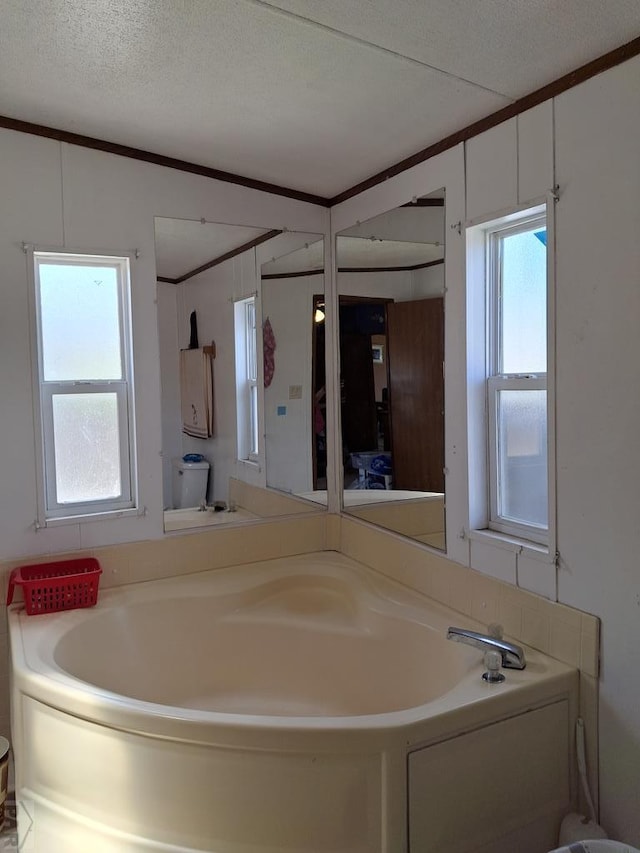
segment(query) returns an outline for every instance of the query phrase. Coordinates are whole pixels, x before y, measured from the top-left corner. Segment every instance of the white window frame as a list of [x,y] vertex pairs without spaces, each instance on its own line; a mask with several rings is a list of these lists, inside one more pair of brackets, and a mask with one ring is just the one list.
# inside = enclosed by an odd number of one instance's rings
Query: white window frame
[[258,305],[256,294],[235,301],[234,309],[234,320],[236,347],[236,391],[237,413],[237,457],[239,461],[258,464],[260,459],[260,433],[259,366],[258,345],[259,337],[257,331]]
[[[42,249],[34,247],[27,250],[31,280],[32,315],[34,320],[33,371],[34,409],[40,426],[37,459],[38,501],[38,525],[45,526],[60,522],[121,516],[137,510],[137,493],[131,301],[131,264],[133,253],[112,254],[81,252],[58,249]],[[40,265],[105,266],[116,270],[118,285],[118,305],[122,377],[118,380],[44,380],[40,286]],[[121,494],[112,498],[71,502],[61,502],[57,500],[53,398],[57,395],[115,393],[118,407],[118,427]]]
[[[489,364],[487,387],[489,478],[489,528],[509,535],[513,535],[545,544],[548,537],[548,527],[533,523],[519,522],[504,517],[500,511],[500,496],[502,488],[499,466],[499,436],[497,415],[499,392],[503,390],[547,390],[547,372],[537,374],[525,373],[506,374],[503,370],[502,355],[502,249],[504,238],[547,227],[546,213],[530,215],[526,212],[515,221],[502,223],[486,230],[487,250],[487,293],[488,303],[487,316],[489,324],[487,335],[489,346]],[[545,293],[548,299],[548,286]]]
[[[505,537],[537,549],[541,547],[555,554],[555,356],[555,247],[554,196],[550,192],[545,199],[510,212],[497,219],[467,223],[467,306],[469,469],[469,529],[471,534]],[[499,237],[528,230],[537,225],[547,228],[547,373],[503,374],[500,361],[499,256],[496,244]],[[500,517],[498,505],[499,490],[497,481],[498,461],[497,397],[501,390],[546,390],[547,399],[547,491],[548,527],[518,522]]]

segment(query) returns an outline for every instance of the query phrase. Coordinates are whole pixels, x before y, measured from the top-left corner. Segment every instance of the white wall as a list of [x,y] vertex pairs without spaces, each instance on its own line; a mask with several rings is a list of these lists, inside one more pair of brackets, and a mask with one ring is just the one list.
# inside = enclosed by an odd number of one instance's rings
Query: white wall
[[[323,233],[328,213],[320,207],[221,182],[25,134],[2,130],[0,134],[0,289],[2,310],[0,314],[0,386],[3,395],[0,410],[0,475],[2,507],[0,514],[0,557],[8,557],[63,551],[162,536],[163,486],[159,360],[154,243],[154,216],[225,222]],[[32,414],[30,330],[27,267],[22,241],[48,247],[111,251],[138,249],[141,255],[132,268],[132,293],[140,499],[147,513],[138,517],[64,525],[35,531],[36,497],[34,450],[37,438]]]
[[412,285],[414,296],[417,299],[443,295],[445,283],[444,268],[443,264],[412,271]]
[[405,301],[413,298],[414,292],[411,272],[407,271],[399,272],[376,272],[338,273],[337,278],[339,295],[343,295],[385,299],[389,298],[398,301]]
[[640,846],[640,668],[632,663],[640,645],[639,499],[640,455],[634,450],[640,428],[640,337],[637,332],[640,315],[640,169],[640,60],[636,59],[587,82],[468,143],[467,150],[467,215],[472,219],[535,199],[557,183],[560,197],[556,207],[556,407],[557,543],[559,566],[504,551],[498,559],[482,544],[471,542],[470,564],[487,571],[486,560],[492,560],[491,573],[504,572],[522,586],[556,599],[602,618],[602,672],[600,684],[600,789],[602,822],[611,835]]
[[[319,275],[282,279],[270,279],[262,282],[262,296],[263,318],[269,317],[276,339],[275,370],[271,385],[264,390],[266,479],[268,486],[293,493],[310,491],[313,487],[312,444],[315,435],[312,414],[312,353],[313,295],[324,293],[324,277]],[[301,399],[289,399],[289,386],[302,386]],[[284,407],[286,414],[278,416],[278,407]]]
[[[640,642],[640,453],[636,450],[640,428],[640,212],[640,58],[635,58],[467,142],[462,163],[451,150],[332,209],[332,226],[336,231],[442,186],[447,186],[446,329],[446,392],[447,550],[450,558],[544,596],[593,613],[602,619],[602,662],[600,720],[600,777],[601,821],[610,835],[640,847],[640,668],[636,660]],[[459,220],[471,224],[541,198],[557,181],[561,196],[555,207],[556,225],[557,535],[559,567],[552,560],[467,539],[463,532],[468,526],[467,436],[459,431],[458,416],[465,422],[464,241],[449,230]],[[465,173],[464,196],[454,190]]]
[[215,341],[217,355],[213,361],[214,409],[213,437],[205,440],[182,434],[182,453],[202,453],[211,465],[208,494],[209,503],[216,500],[227,501],[229,477],[235,477],[259,485],[264,485],[264,471],[258,466],[237,461],[237,433],[235,355],[234,301],[254,294],[259,290],[256,269],[255,250],[249,250],[194,277],[179,285],[178,310],[178,334],[179,348],[188,348],[190,329],[189,319],[192,311],[196,312],[199,342],[201,346]]
[[557,342],[558,544],[561,560],[558,576],[559,600],[601,616],[603,640],[600,703],[601,796],[603,820],[612,833],[640,847],[640,547],[640,259],[640,59],[636,59],[560,96],[555,104],[556,172],[562,196],[557,206]]
[[157,305],[159,352],[161,379],[161,412],[163,483],[163,505],[165,509],[172,506],[172,459],[182,456],[182,436],[179,361],[178,316],[178,301],[179,289],[175,284],[157,282]]

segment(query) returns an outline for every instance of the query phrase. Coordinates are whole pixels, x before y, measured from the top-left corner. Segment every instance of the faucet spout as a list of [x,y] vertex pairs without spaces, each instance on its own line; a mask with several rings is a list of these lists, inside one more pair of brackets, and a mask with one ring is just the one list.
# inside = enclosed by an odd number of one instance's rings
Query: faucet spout
[[526,661],[524,651],[520,646],[501,639],[466,629],[454,627],[449,627],[446,638],[472,646],[482,651],[496,651],[500,653],[502,660],[502,666],[505,668],[523,670],[526,666]]

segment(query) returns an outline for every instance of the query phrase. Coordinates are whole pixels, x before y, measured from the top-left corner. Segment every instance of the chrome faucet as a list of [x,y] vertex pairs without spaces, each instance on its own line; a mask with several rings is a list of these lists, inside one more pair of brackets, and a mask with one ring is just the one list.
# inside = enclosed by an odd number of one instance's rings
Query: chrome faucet
[[526,666],[524,650],[519,646],[504,640],[499,636],[492,636],[457,627],[449,627],[446,638],[470,645],[482,651],[495,651],[501,654],[503,668],[523,670]]

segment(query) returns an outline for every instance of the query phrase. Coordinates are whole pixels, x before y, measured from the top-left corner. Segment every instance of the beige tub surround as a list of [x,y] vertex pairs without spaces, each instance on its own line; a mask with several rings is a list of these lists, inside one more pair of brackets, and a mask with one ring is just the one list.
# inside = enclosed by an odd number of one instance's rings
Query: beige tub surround
[[[587,764],[590,788],[597,808],[599,797],[599,768],[598,713],[600,661],[600,620],[595,616],[547,599],[454,562],[407,539],[376,528],[359,520],[340,516],[338,533],[334,528],[333,535],[342,553],[458,612],[458,619],[471,618],[486,626],[492,623],[501,623],[507,635],[518,642],[536,649],[579,670],[580,683],[580,715],[585,721]],[[580,791],[580,807],[585,814],[588,807]]]
[[[486,684],[481,652],[445,639],[447,628],[462,616],[341,555],[329,552],[298,556],[105,590],[96,608],[28,619],[17,607],[10,615],[13,674],[13,714],[18,796],[36,803],[40,837],[48,853],[82,853],[100,843],[100,851],[144,851],[161,841],[177,851],[209,850],[215,853],[274,853],[281,850],[374,853],[406,849],[455,850],[501,853],[508,843],[523,853],[552,848],[561,817],[577,803],[571,732],[579,707],[577,670],[527,647],[527,669],[509,672],[503,685]],[[460,785],[479,791],[477,808],[460,812]],[[484,626],[468,617],[466,627],[482,630]]]
[[[223,568],[258,561],[325,550],[327,533],[325,514],[320,513],[294,517],[271,519],[262,523],[222,525],[211,529],[177,531],[161,538],[65,553],[56,554],[54,559],[61,560],[89,556],[97,557],[103,570],[100,582],[100,590],[125,585]],[[21,565],[51,562],[52,555],[41,554],[0,562],[0,573],[5,601],[7,579],[12,569]],[[22,594],[17,589],[16,600]]]
[[279,492],[249,484],[231,477],[229,483],[229,497],[225,509],[217,511],[214,506],[208,506],[203,510],[198,507],[164,510],[164,529],[166,533],[183,530],[223,526],[316,512],[321,508],[312,502]]
[[[444,494],[429,494],[417,498],[415,493],[388,493],[389,499],[385,501],[380,496],[386,492],[374,491],[377,501],[349,505],[345,503],[349,515],[371,523],[377,526],[400,534],[425,544],[441,549],[445,549],[445,521]],[[406,495],[406,497],[398,499],[395,494]],[[345,498],[349,495],[347,490]]]
[[235,478],[229,478],[229,502],[252,513],[256,516],[262,518],[272,518],[279,516],[294,515],[320,511],[320,507],[313,502],[295,495],[253,485]]
[[258,520],[260,517],[242,508],[234,507],[230,509],[222,509],[218,510],[213,507],[207,507],[203,509],[191,508],[168,510],[164,511],[164,528],[167,533],[181,530],[205,527],[212,527]]

